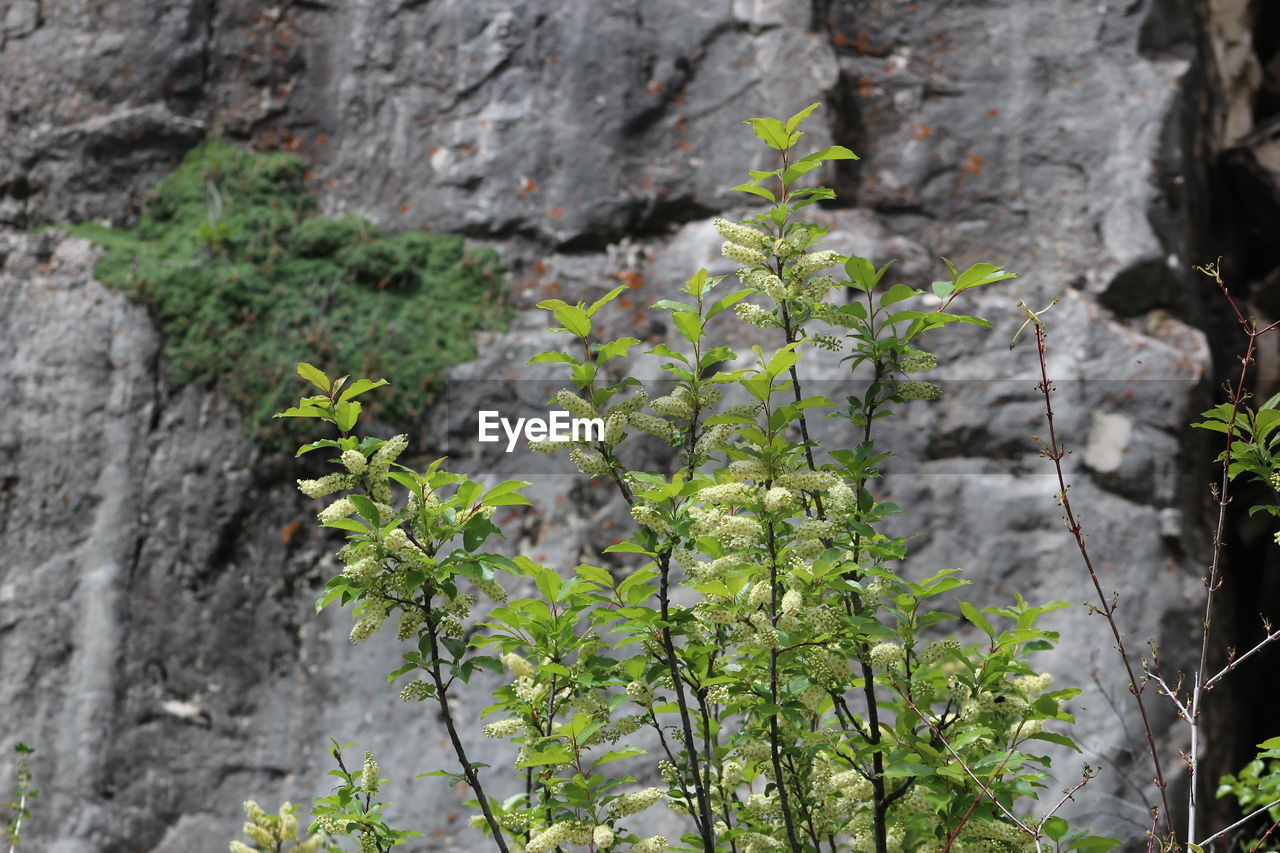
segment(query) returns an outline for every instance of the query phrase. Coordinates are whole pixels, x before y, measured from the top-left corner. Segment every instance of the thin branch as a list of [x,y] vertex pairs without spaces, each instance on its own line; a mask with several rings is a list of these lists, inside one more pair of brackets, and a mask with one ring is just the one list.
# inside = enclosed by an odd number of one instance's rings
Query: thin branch
[[1272,642],[1280,638],[1280,630],[1271,633],[1254,647],[1244,654],[1235,659],[1214,676],[1205,682],[1202,689],[1207,690],[1211,689],[1214,684],[1236,668],[1248,658]]
[[1117,605],[1114,600],[1108,601],[1087,548],[1081,525],[1071,507],[1066,480],[1061,461],[1066,451],[1056,438],[1051,394],[1052,386],[1047,374],[1047,362],[1044,325],[1037,322],[1034,326],[1041,377],[1038,387],[1044,397],[1046,418],[1049,436],[1049,446],[1042,451],[1053,463],[1059,486],[1059,499],[1065,513],[1067,528],[1074,538],[1098,597],[1100,608],[1111,630],[1116,647],[1129,679],[1128,689],[1137,703],[1145,736],[1155,772],[1155,782],[1163,808],[1162,812],[1171,832],[1175,832],[1166,791],[1167,785],[1149,717],[1142,696],[1142,685],[1137,678],[1114,616]]

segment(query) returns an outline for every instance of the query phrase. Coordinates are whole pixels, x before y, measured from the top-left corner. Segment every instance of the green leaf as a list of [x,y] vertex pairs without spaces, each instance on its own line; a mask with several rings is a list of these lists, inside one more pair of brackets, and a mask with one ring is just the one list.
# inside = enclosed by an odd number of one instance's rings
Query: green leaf
[[356,508],[357,513],[368,521],[373,525],[377,526],[381,524],[382,520],[378,511],[373,501],[364,495],[352,494],[348,498]]
[[672,314],[672,320],[684,338],[691,343],[697,343],[703,336],[701,325],[701,320],[696,314],[682,311]]
[[996,635],[994,628],[982,613],[972,604],[965,601],[959,602],[963,615],[967,619],[991,638],[994,639]]
[[768,200],[768,201],[776,203],[776,198],[773,192],[757,184],[741,184],[731,188],[732,190],[744,192],[759,196]]
[[792,134],[801,122],[805,119],[816,109],[820,106],[820,103],[816,102],[788,118],[783,131],[787,135]]
[[477,514],[471,518],[463,528],[464,550],[471,552],[479,548],[492,534],[501,532],[488,517],[482,514]]
[[587,337],[591,330],[591,324],[589,316],[583,308],[576,306],[564,305],[554,309],[554,314],[557,320],[571,333],[579,337]]
[[701,268],[685,284],[683,291],[695,297],[700,296],[707,289],[708,279],[708,274],[706,268]]
[[772,148],[782,151],[788,150],[793,143],[791,136],[782,122],[773,118],[754,118],[744,121],[751,126],[755,135]]
[[335,425],[343,432],[349,432],[355,425],[363,408],[358,401],[349,401],[338,402],[335,408]]
[[562,363],[578,364],[580,360],[569,354],[557,351],[549,351],[535,355],[527,360],[526,364],[547,363]]
[[801,162],[808,161],[814,161],[821,162],[829,160],[856,160],[860,159],[854,152],[843,146],[835,145],[810,154],[803,158]]
[[1058,843],[1069,827],[1067,823],[1064,819],[1055,816],[1047,819],[1043,824],[1041,828],[1042,832],[1052,840]]
[[899,302],[903,301],[917,295],[922,291],[901,283],[896,283],[889,288],[879,299],[879,306],[884,307]]
[[934,293],[939,299],[944,300],[956,291],[956,286],[954,282],[948,281],[934,281],[931,286]]
[[614,299],[620,294],[629,288],[627,285],[621,285],[613,289],[600,299],[595,302],[585,310],[588,317],[593,317],[599,309]]
[[480,506],[487,506],[530,505],[526,497],[518,492],[519,490],[532,484],[525,481],[509,480],[501,483],[488,490],[480,500]]
[[297,373],[303,378],[310,382],[327,395],[330,391],[332,384],[326,374],[309,363],[303,362],[297,365]]
[[[1123,842],[1114,838],[1097,836],[1090,836],[1073,843],[1070,849],[1084,853],[1106,853],[1120,846]],[[1195,849],[1197,853],[1203,853],[1203,849],[1199,845],[1189,844],[1189,847]]]
[[623,337],[603,344],[596,350],[596,358],[599,363],[605,362],[615,357],[623,357],[627,356],[629,348],[640,343],[638,339],[631,337]]
[[569,764],[573,759],[572,755],[562,746],[558,744],[553,744],[530,752],[516,766],[521,769],[529,767],[542,766],[556,764]]
[[750,295],[752,291],[749,289],[742,289],[728,295],[713,303],[708,310],[706,316],[708,320]]
[[344,391],[338,400],[344,402],[375,388],[381,387],[390,384],[384,379],[375,380],[363,379],[359,379]]

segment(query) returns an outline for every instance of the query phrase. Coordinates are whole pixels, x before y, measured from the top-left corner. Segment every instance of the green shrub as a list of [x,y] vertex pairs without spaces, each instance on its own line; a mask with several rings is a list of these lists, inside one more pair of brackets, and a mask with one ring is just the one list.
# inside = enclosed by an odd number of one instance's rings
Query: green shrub
[[144,214],[134,229],[116,229],[88,223],[72,227],[72,233],[94,240],[106,249],[96,271],[99,278],[148,304],[165,337],[165,351],[176,382],[215,382],[245,413],[250,434],[277,447],[293,442],[271,415],[288,401],[293,364],[306,359],[341,365],[395,382],[401,393],[384,400],[378,415],[400,425],[419,417],[440,390],[442,369],[475,357],[472,332],[503,320],[502,269],[492,250],[466,251],[462,237],[415,232],[392,237],[357,215],[332,220],[315,215],[315,200],[306,189],[306,163],[291,155],[254,153],[210,141],[192,150],[178,169],[160,182],[147,200]]

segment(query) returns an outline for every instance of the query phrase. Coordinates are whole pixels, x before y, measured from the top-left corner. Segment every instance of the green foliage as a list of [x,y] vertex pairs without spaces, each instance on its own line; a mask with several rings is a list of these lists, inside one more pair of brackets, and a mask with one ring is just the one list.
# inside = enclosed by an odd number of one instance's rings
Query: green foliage
[[252,799],[244,803],[245,814],[248,819],[241,829],[250,842],[233,841],[229,844],[230,853],[255,853],[259,851],[274,853],[315,853],[325,848],[325,835],[317,834],[304,839],[299,839],[299,827],[296,815],[299,808],[287,802],[281,805],[277,813],[273,814],[266,812]]
[[291,375],[286,367],[306,358],[388,376],[402,392],[387,400],[379,414],[394,423],[406,423],[419,416],[441,389],[441,369],[475,357],[472,331],[499,323],[504,316],[500,265],[491,250],[466,251],[462,237],[410,233],[392,237],[358,216],[331,219],[315,216],[315,201],[306,189],[305,163],[289,154],[260,155],[209,141],[191,151],[176,171],[161,181],[149,198],[137,227],[125,231],[87,223],[70,229],[107,249],[97,269],[98,278],[143,300],[158,319],[176,382],[216,382],[247,416],[247,427],[256,437],[279,443],[282,426],[268,417],[289,399]]
[[20,846],[24,823],[31,819],[30,803],[38,797],[38,792],[31,787],[33,779],[27,760],[28,756],[35,752],[34,748],[22,742],[14,744],[14,751],[18,758],[15,773],[15,789],[12,799],[0,806],[9,816],[4,827],[0,828],[0,841],[9,843],[12,849]]
[[[1262,820],[1250,837],[1255,838],[1272,828],[1268,824],[1280,822],[1280,764],[1280,737],[1274,737],[1258,745],[1259,753],[1237,773],[1223,776],[1219,782],[1217,797],[1231,796],[1235,798],[1242,812],[1247,815],[1266,809],[1269,820]],[[1244,843],[1241,849],[1253,849],[1254,844]]]
[[[566,385],[551,401],[574,415],[605,420],[602,441],[532,441],[534,451],[567,451],[581,472],[615,487],[637,523],[632,535],[607,550],[632,563],[624,573],[589,564],[556,567],[488,552],[495,506],[526,503],[515,480],[488,488],[435,462],[420,472],[397,463],[407,440],[356,436],[361,395],[380,381],[333,379],[306,362],[297,371],[318,390],[281,415],[327,422],[340,434],[302,447],[334,451],[337,472],[298,485],[314,499],[341,494],[317,515],[322,524],[346,532],[342,564],[317,606],[350,606],[356,621],[350,637],[360,643],[395,615],[399,639],[411,644],[389,680],[407,677],[401,699],[437,703],[462,771],[436,771],[475,792],[476,820],[501,851],[608,850],[625,843],[633,853],[689,849],[712,853],[1073,850],[1105,853],[1120,842],[1071,829],[1062,818],[1027,814],[1048,778],[1043,743],[1073,748],[1065,703],[1077,690],[1055,688],[1030,662],[1059,639],[1037,623],[1062,602],[983,607],[949,601],[967,583],[949,568],[915,581],[899,571],[909,540],[885,533],[885,520],[904,511],[873,489],[887,454],[876,447],[876,428],[907,400],[937,398],[939,387],[910,377],[936,366],[924,337],[954,323],[989,324],[949,309],[962,293],[1012,276],[995,265],[952,266],[932,292],[884,280],[889,267],[819,247],[826,230],[795,215],[832,191],[794,183],[825,160],[854,157],[839,145],[796,159],[791,150],[812,107],[786,120],[752,119],[753,130],[782,157],[774,171],[755,171],[741,188],[772,205],[746,222],[716,221],[743,288],[723,293],[723,278],[695,272],[677,297],[654,305],[670,319],[671,339],[648,350],[673,390],[653,400],[632,376],[645,369],[604,370],[641,342],[605,336],[597,319],[622,289],[591,303],[541,302],[571,345],[530,360],[565,365]],[[485,735],[512,742],[523,790],[502,802],[490,797],[458,734],[449,699],[483,670],[508,676],[493,693]],[[863,382],[841,403],[804,393],[805,354],[815,347],[839,352]],[[637,835],[629,817],[664,800],[691,828],[679,841]],[[716,340],[730,314],[774,336],[774,348],[755,347],[749,361]],[[670,444],[677,459],[673,471],[635,468],[627,439],[649,432]],[[822,448],[809,439],[812,417],[844,419],[857,439],[851,448]],[[945,636],[965,620],[986,639],[967,648]],[[656,772],[663,785],[635,791],[632,767]],[[628,736],[649,727],[660,752],[648,756]],[[510,599],[500,578],[534,594]],[[480,595],[493,601],[487,615],[471,617]]]

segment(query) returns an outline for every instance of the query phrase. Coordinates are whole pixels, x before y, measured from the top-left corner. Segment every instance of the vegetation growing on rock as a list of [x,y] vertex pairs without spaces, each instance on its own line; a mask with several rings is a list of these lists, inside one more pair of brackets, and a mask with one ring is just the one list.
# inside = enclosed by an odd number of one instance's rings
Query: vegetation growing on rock
[[246,415],[246,427],[256,438],[283,445],[282,422],[269,419],[288,399],[293,365],[304,358],[347,366],[366,375],[386,376],[402,393],[386,400],[379,416],[400,424],[418,417],[440,391],[443,368],[475,357],[472,332],[503,321],[502,267],[492,250],[466,250],[462,237],[413,232],[391,237],[372,223],[352,214],[336,220],[316,215],[316,204],[306,185],[306,163],[289,154],[260,154],[209,141],[190,151],[178,169],[157,184],[136,227],[121,230],[91,223],[74,226],[72,232],[100,243],[106,250],[96,270],[99,279],[138,298],[151,309],[165,337],[165,351],[176,382],[215,382]]

